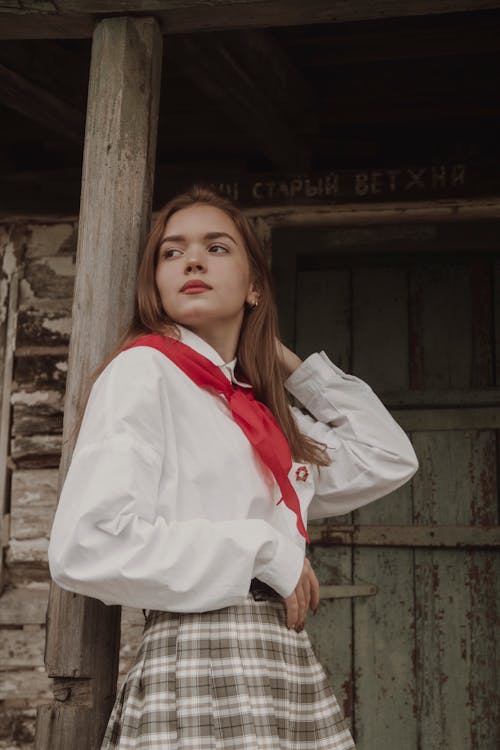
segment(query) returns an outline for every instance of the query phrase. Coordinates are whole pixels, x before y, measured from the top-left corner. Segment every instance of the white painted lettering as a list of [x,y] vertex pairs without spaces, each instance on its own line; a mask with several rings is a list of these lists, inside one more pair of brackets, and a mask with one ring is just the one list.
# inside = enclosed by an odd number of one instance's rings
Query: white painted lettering
[[452,186],[463,185],[465,184],[465,164],[457,164],[452,166],[451,171],[451,176],[450,180]]
[[359,173],[356,173],[355,178],[355,194],[362,196],[366,195],[369,191],[369,178],[367,173],[363,172]]
[[326,176],[325,180],[324,189],[325,195],[329,196],[333,195],[337,195],[339,190],[339,177],[338,173],[331,172]]
[[409,190],[415,187],[419,189],[425,189],[425,185],[423,179],[426,170],[427,169],[423,168],[416,171],[412,169],[407,170],[410,180],[405,186],[405,190]]
[[263,200],[264,196],[263,189],[263,185],[261,181],[253,183],[251,191],[252,197],[258,200]]
[[384,173],[381,171],[371,171],[371,194],[380,194],[383,189],[383,183]]
[[388,176],[389,182],[389,190],[393,193],[396,189],[396,180],[397,176],[401,173],[401,169],[390,169],[386,171]]
[[446,187],[446,165],[440,165],[439,167],[435,166],[432,166],[431,171],[432,180],[431,184],[433,189],[442,188]]

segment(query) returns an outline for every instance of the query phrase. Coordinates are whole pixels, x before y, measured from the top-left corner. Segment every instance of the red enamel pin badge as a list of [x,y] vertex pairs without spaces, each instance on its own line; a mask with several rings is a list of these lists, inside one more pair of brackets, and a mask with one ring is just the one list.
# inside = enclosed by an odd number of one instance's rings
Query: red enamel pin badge
[[303,466],[298,467],[296,471],[296,480],[299,481],[306,481],[309,475],[309,473],[307,467],[303,465]]

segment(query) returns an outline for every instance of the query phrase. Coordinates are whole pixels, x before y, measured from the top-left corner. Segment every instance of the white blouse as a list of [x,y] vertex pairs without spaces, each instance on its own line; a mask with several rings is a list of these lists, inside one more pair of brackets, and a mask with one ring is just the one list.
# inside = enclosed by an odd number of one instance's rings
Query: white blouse
[[[148,346],[139,346],[120,352],[94,382],[56,511],[48,551],[51,576],[62,588],[112,604],[180,612],[205,611],[240,603],[247,595],[252,577],[259,578],[285,597],[293,592],[301,572],[306,544],[296,527],[296,515],[286,507],[276,482],[234,420],[226,401],[199,387],[164,354]],[[294,462],[288,475],[298,495],[304,520],[345,514],[398,488],[414,476],[419,464],[410,440],[366,382],[345,373],[322,352],[310,355],[285,382],[286,388],[307,408],[309,414],[290,406],[301,431],[326,444],[332,462],[328,468]],[[236,359],[227,364],[207,342],[180,325],[182,341],[215,363],[233,382]]]

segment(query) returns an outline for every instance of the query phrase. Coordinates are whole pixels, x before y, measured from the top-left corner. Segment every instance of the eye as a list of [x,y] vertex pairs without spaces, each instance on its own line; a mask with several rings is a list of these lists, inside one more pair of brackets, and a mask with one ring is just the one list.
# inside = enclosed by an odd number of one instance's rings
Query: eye
[[174,248],[168,248],[164,250],[163,250],[161,254],[161,257],[166,258],[176,257],[176,254],[180,254],[181,250]]
[[[209,252],[213,252],[215,254],[220,254],[229,253],[228,249],[221,245],[215,244],[217,245],[212,245],[209,250]],[[223,251],[221,252],[217,252],[218,250]]]

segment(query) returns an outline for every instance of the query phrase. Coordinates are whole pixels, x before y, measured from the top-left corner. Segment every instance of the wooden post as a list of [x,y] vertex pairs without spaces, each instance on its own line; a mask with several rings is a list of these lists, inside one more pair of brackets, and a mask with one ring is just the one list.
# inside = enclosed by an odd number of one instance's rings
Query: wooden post
[[[134,288],[140,248],[148,231],[151,211],[160,85],[162,38],[157,22],[151,18],[116,17],[105,19],[96,26],[93,38],[86,126],[72,330],[69,353],[62,454],[59,489],[66,474],[73,446],[67,442],[88,376],[111,350],[133,310]],[[100,747],[106,723],[115,698],[119,644],[120,607],[107,607],[97,600],[64,591],[52,583],[49,602],[45,661],[48,674],[54,678],[54,701],[38,710],[35,746],[38,750],[93,750]]]
[[11,396],[14,365],[20,273],[14,252],[11,256],[12,264],[16,266],[10,269],[11,273],[6,275],[5,281],[8,286],[7,302],[4,311],[0,311],[5,322],[0,322],[0,362],[2,370],[0,374],[0,391],[1,395],[0,410],[0,596],[3,590],[5,582],[4,549],[9,545],[10,529],[10,514],[8,510],[8,496],[10,489],[9,445],[11,421],[11,407],[10,400]]

